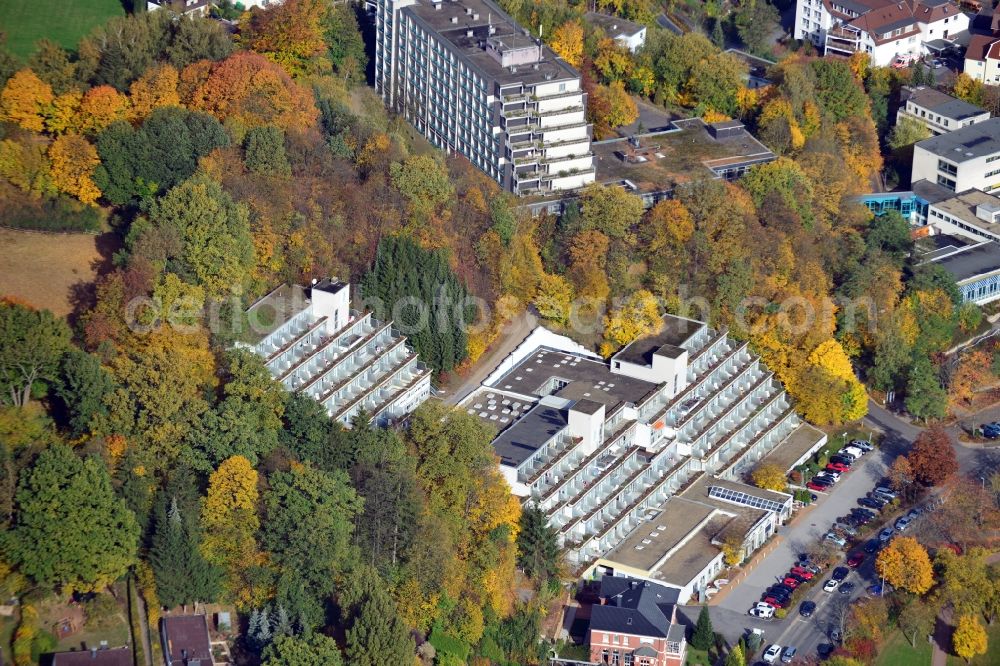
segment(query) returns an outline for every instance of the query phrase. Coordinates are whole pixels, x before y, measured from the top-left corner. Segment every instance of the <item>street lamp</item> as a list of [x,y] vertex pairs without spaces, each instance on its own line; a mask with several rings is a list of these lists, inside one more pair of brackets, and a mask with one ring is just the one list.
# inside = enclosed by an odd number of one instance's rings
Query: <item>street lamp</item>
[[985,492],[985,477],[981,476],[979,478],[981,481],[982,488]]

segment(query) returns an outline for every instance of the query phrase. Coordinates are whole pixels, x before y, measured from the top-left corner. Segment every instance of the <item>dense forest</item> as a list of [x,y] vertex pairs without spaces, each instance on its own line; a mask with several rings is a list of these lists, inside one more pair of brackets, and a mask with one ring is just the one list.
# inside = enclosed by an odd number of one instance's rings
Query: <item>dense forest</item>
[[[767,72],[773,84],[755,91],[743,87],[744,65],[696,32],[679,37],[651,27],[646,46],[633,55],[578,22],[582,8],[561,3],[506,3],[528,25],[559,25],[546,36],[556,51],[584,70],[597,135],[634,121],[634,94],[676,112],[708,119],[740,118],[780,157],[735,183],[696,179],[650,210],[619,187],[590,186],[563,214],[532,219],[465,159],[432,150],[366,86],[365,16],[325,0],[290,0],[244,16],[234,37],[213,20],[174,18],[166,10],[111,19],[69,51],[44,40],[26,63],[0,52],[0,216],[7,225],[60,230],[112,229],[122,240],[112,266],[79,301],[69,323],[16,298],[0,302],[0,516],[0,572],[26,609],[54,593],[100,592],[124,577],[138,586],[154,622],[161,608],[216,601],[238,608],[244,625],[243,657],[269,664],[535,663],[545,648],[537,642],[545,606],[559,591],[560,562],[553,535],[533,510],[522,511],[495,467],[489,430],[471,418],[428,403],[401,432],[373,429],[362,417],[350,431],[333,424],[315,401],[282,390],[257,357],[233,345],[247,336],[243,308],[279,284],[332,275],[354,280],[364,298],[475,296],[488,306],[474,326],[410,339],[441,382],[475,363],[511,318],[532,305],[549,326],[608,354],[651,328],[664,310],[706,318],[749,341],[790,390],[804,416],[820,425],[855,420],[867,411],[865,386],[903,391],[915,416],[941,414],[946,400],[934,356],[979,323],[979,310],[963,305],[947,274],[914,266],[908,223],[894,215],[874,219],[856,200],[881,168],[888,110],[907,74],[868,67],[864,60],[828,61],[793,53]],[[40,635],[25,612],[14,647],[17,664],[28,664]],[[612,8],[645,21],[649,8]]]

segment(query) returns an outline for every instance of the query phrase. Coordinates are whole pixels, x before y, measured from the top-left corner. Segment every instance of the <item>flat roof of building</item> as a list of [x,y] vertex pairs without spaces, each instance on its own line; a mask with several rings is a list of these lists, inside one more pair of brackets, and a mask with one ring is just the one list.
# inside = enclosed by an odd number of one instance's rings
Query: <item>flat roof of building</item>
[[911,183],[911,191],[920,199],[929,203],[935,203],[950,198],[954,196],[954,192],[936,183],[923,179]]
[[706,125],[699,118],[673,121],[674,129],[659,133],[640,136],[637,150],[624,138],[592,143],[598,182],[606,183],[629,180],[640,193],[669,190],[680,184],[715,177],[712,168],[734,167],[749,162],[770,161],[775,154],[746,131],[717,139],[710,134]]
[[[981,205],[990,206],[1000,206],[1000,197],[995,196],[975,189],[962,192],[947,199],[933,203],[933,207],[970,226],[995,234],[1000,233],[1000,225],[990,223],[979,218],[976,214],[977,207]],[[929,222],[933,223],[934,218],[930,217]]]
[[262,340],[305,309],[311,304],[305,288],[299,285],[283,284],[251,305],[246,311],[250,334],[255,342]]
[[700,524],[715,512],[715,507],[674,496],[670,498],[654,509],[647,512],[647,520],[634,529],[625,540],[602,558],[639,570],[649,572],[663,556],[679,544]]
[[904,86],[903,91],[905,101],[912,102],[920,107],[934,111],[934,113],[953,120],[963,120],[987,113],[985,109],[942,92],[934,88],[920,86],[915,88]]
[[654,333],[637,339],[627,345],[613,356],[613,360],[617,360],[639,365],[652,366],[653,355],[666,356],[670,358],[678,358],[685,349],[684,345],[699,331],[705,327],[705,323],[668,314],[663,316],[660,329]]
[[537,401],[525,399],[507,395],[495,389],[481,387],[461,401],[460,407],[466,410],[468,414],[476,416],[492,427],[502,431],[509,427],[519,419],[535,405]]
[[[496,4],[489,0],[445,0],[439,3],[428,0],[417,0],[415,4],[405,7],[401,11],[413,17],[452,46],[453,51],[475,69],[482,76],[502,84],[522,82],[532,84],[555,80],[575,79],[579,76],[578,72],[517,23]],[[541,58],[535,63],[517,66],[515,71],[505,68],[485,50],[486,40],[497,40],[514,49],[533,46],[541,49]]]
[[609,37],[616,37],[620,35],[633,36],[645,28],[645,26],[620,17],[603,13],[590,11],[585,13],[585,18],[588,22],[601,28]]
[[773,449],[762,458],[761,463],[766,462],[775,464],[783,469],[787,470],[821,441],[824,433],[811,425],[803,422]]
[[[572,400],[587,399],[605,404],[609,411],[622,402],[639,403],[651,392],[657,389],[656,384],[618,374],[612,373],[607,363],[578,355],[559,351],[546,347],[541,347],[533,352],[494,382],[493,386],[497,389],[522,395],[539,397],[550,394]],[[557,380],[561,387],[552,381]]]
[[544,405],[538,404],[520,419],[500,434],[493,442],[493,448],[504,464],[516,467],[526,460],[546,442],[565,428],[568,424],[566,411]]
[[711,562],[721,554],[721,548],[711,543],[713,537],[731,520],[727,517],[720,517],[711,519],[706,526],[694,533],[688,541],[671,555],[654,573],[652,577],[680,587],[685,587],[702,572],[706,569]]
[[918,142],[916,146],[949,161],[960,163],[994,154],[1000,152],[1000,118],[992,118],[982,122]]
[[109,648],[90,650],[79,650],[52,654],[51,666],[133,666],[133,660],[130,647],[121,647],[119,648]]
[[953,275],[957,283],[980,278],[1000,271],[1000,244],[995,241],[985,241],[933,262],[940,266]]
[[915,251],[923,261],[935,261],[977,242],[965,237],[954,234],[934,234],[921,237],[914,240]]

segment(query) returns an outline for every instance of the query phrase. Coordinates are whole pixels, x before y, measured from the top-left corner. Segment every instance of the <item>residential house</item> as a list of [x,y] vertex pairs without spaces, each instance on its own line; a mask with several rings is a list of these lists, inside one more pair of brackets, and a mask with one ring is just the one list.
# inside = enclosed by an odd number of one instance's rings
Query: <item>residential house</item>
[[161,637],[165,666],[212,666],[214,662],[212,655],[207,619],[206,615],[165,616],[160,620]]
[[686,648],[685,627],[677,622],[676,605],[682,602],[677,590],[649,581],[626,577],[604,576],[600,581],[599,604],[592,605],[588,638],[591,662],[616,666],[679,666],[684,663]]
[[965,58],[964,72],[974,79],[986,84],[995,85],[1000,85],[1000,34],[993,33],[989,34],[974,34],[970,37],[970,41],[966,51]]
[[130,648],[126,646],[117,648],[92,648],[88,650],[79,650],[51,654],[51,666],[133,666],[134,662]]
[[647,30],[646,26],[619,17],[598,12],[587,12],[584,19],[591,24],[601,28],[607,37],[611,38],[634,53],[645,43]]

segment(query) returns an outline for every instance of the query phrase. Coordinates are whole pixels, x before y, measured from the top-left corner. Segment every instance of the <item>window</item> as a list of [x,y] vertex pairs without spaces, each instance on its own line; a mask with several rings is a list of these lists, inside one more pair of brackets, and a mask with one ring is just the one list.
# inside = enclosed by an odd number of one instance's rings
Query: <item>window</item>
[[631,653],[626,653],[624,656],[624,666],[634,666],[634,655]]
[[950,175],[953,176],[957,175],[957,166],[955,165],[939,159],[938,164],[938,170]]
[[955,190],[956,184],[954,180],[945,177],[941,175],[938,175],[936,183],[953,191]]

